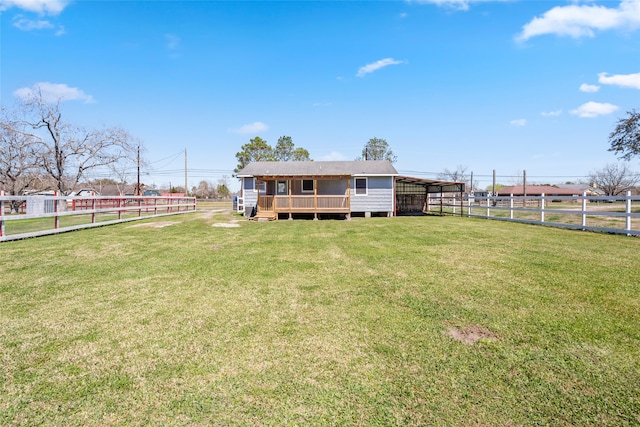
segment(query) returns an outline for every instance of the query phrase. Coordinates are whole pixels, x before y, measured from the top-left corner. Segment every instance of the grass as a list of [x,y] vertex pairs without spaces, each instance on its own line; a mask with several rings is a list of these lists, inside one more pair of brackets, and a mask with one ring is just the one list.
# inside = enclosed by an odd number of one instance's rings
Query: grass
[[[636,425],[640,423],[640,285],[639,240],[635,238],[455,217],[376,218],[332,221],[239,222],[240,227],[213,227],[242,219],[228,213],[210,211],[161,219],[175,224],[161,228],[126,224],[1,244],[0,321],[0,425],[386,425]],[[449,331],[485,331],[484,338],[471,345],[451,337]]]

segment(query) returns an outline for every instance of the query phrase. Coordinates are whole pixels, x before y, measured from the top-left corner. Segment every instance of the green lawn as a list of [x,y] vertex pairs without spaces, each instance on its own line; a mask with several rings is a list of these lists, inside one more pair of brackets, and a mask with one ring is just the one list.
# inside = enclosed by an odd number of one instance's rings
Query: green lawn
[[0,425],[389,425],[639,425],[640,414],[640,239],[458,217],[360,218],[349,221],[309,221],[249,222],[225,212],[199,212],[0,244]]

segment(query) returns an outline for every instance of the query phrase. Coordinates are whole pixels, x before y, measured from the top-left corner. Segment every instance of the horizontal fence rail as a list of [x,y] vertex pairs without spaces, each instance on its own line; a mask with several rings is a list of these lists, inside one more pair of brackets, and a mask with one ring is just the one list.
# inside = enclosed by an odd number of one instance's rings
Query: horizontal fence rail
[[590,196],[585,193],[579,196],[557,196],[551,195],[525,196],[472,197],[461,200],[455,197],[430,197],[429,204],[433,206],[444,206],[444,213],[460,215],[470,217],[534,224],[584,230],[640,236],[640,196],[633,196],[628,191],[625,195],[613,196]]
[[93,196],[89,197],[69,196],[6,196],[0,191],[0,241],[14,240],[53,234],[80,229],[119,223],[154,217],[186,213],[196,210],[196,201],[194,197],[136,196]]

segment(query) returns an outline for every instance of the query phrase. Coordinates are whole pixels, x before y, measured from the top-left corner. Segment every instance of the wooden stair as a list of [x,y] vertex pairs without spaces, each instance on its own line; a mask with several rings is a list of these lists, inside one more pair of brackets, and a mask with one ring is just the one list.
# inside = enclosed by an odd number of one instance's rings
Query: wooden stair
[[271,211],[259,211],[255,216],[251,218],[252,220],[259,221],[272,221],[277,219],[277,216],[275,212]]

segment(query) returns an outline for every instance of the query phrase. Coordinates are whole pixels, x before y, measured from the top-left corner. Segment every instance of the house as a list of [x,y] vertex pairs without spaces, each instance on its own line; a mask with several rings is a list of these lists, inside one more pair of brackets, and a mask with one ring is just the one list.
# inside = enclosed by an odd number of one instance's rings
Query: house
[[362,213],[369,216],[375,213],[381,213],[391,216],[394,209],[394,177],[399,174],[389,161],[304,161],[302,162],[253,162],[238,172],[237,177],[241,179],[241,200],[245,211],[256,209],[256,216],[260,218],[277,219],[279,214],[286,214],[290,218],[295,214],[313,214],[315,219],[320,214],[341,214],[348,218],[354,213]]
[[498,196],[540,196],[543,194],[546,196],[578,196],[583,195],[581,191],[571,188],[560,188],[555,186],[545,185],[528,185],[525,187],[522,185],[515,185],[517,186],[503,187],[497,193]]
[[591,185],[585,184],[561,184],[557,186],[560,188],[565,188],[573,190],[576,193],[581,194],[579,195],[585,194],[588,196],[604,196],[606,195],[604,191],[595,187]]
[[[291,219],[295,215],[312,215],[315,220],[320,215],[339,215],[349,219],[353,214],[368,217],[373,215],[392,216],[398,212],[399,200],[416,197],[422,210],[429,192],[443,191],[442,182],[417,178],[400,177],[390,161],[304,161],[302,162],[253,162],[238,172],[237,176],[241,181],[241,187],[238,203],[238,210],[257,218],[274,219],[285,216]],[[456,183],[444,183],[457,185],[451,188],[464,190],[464,184]]]

